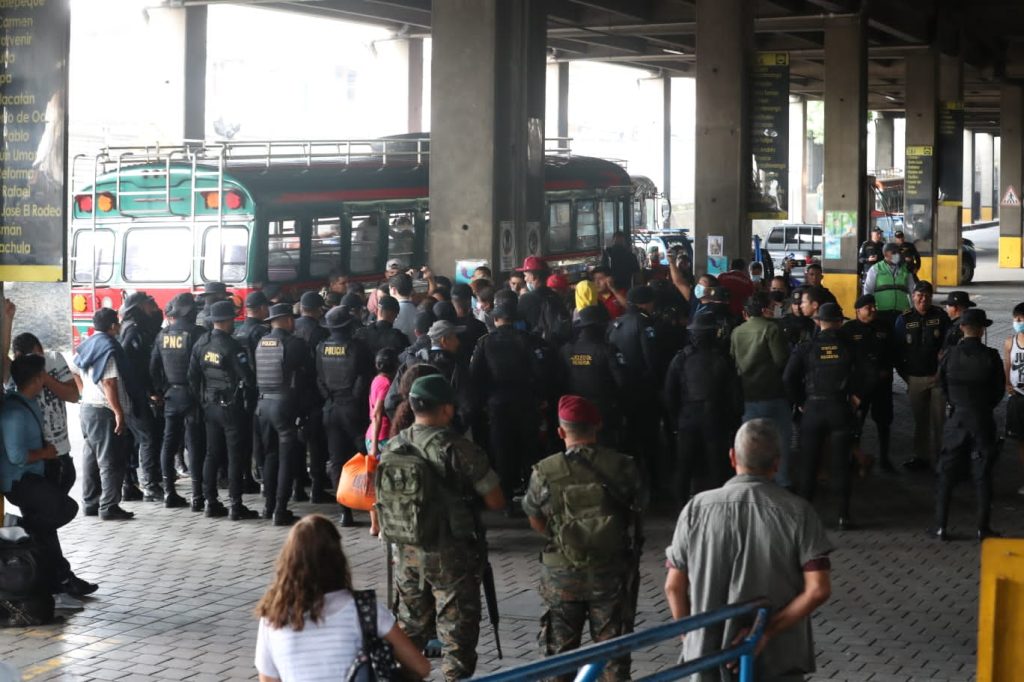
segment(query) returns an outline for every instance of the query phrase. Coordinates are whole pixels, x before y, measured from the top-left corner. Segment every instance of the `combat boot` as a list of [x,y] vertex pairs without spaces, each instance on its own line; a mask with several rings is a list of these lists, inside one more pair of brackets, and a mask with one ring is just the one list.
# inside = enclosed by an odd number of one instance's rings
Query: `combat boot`
[[242,520],[249,520],[259,518],[259,513],[246,507],[239,498],[238,500],[232,500],[228,512],[229,520],[235,521]]
[[228,510],[222,503],[217,500],[207,500],[205,506],[205,516],[208,518],[220,518],[228,515]]
[[193,496],[190,505],[191,511],[197,513],[202,513],[205,508],[205,499],[201,496]]
[[124,481],[122,487],[122,499],[125,501],[142,501],[144,497],[143,491],[139,488],[137,472],[133,467],[129,467],[126,472]]
[[165,493],[163,498],[165,508],[182,508],[188,506],[188,502],[175,491],[175,483],[168,479],[164,479],[164,487]]
[[297,480],[294,485],[292,500],[296,502],[306,502],[310,500],[309,496],[301,482]]
[[155,482],[153,482],[146,485],[143,491],[143,501],[150,502],[160,502],[164,500],[164,491],[160,484]]
[[277,510],[273,514],[273,526],[289,526],[295,523],[299,517],[289,510],[285,508]]

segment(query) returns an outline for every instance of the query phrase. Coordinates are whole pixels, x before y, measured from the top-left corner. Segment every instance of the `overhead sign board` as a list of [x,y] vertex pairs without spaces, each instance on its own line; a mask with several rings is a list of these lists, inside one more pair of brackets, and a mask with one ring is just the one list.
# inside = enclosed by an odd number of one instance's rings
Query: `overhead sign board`
[[788,218],[789,138],[789,54],[784,52],[758,52],[749,83],[750,107],[750,131],[752,174],[753,181],[750,187],[748,199],[748,217],[752,219],[784,219]]

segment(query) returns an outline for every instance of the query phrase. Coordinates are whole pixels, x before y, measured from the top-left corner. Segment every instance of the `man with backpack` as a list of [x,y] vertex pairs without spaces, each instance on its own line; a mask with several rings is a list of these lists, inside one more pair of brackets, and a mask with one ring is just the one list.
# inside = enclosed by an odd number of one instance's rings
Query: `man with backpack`
[[489,465],[485,452],[450,428],[455,412],[456,392],[442,375],[430,375],[417,379],[410,388],[409,401],[415,416],[415,424],[391,439],[382,454],[376,477],[377,508],[383,538],[399,547],[396,583],[399,599],[398,622],[417,648],[422,649],[430,638],[434,627],[443,645],[442,671],[446,680],[466,679],[475,673],[481,616],[480,590],[485,557],[484,535],[475,498],[481,497],[486,508],[500,511],[506,504],[497,475]]
[[[597,445],[597,435],[602,423],[600,409],[593,403],[576,395],[565,395],[558,401],[559,436],[566,442],[566,450],[541,460],[534,468],[523,505],[533,529],[545,536],[547,543],[542,553],[541,594],[547,608],[542,618],[541,640],[545,656],[550,656],[579,648],[584,623],[589,619],[592,641],[601,642],[633,631],[638,552],[640,543],[638,499],[641,485],[633,458]],[[625,656],[608,663],[605,679],[629,680],[630,658]],[[558,679],[571,680],[572,674]]]

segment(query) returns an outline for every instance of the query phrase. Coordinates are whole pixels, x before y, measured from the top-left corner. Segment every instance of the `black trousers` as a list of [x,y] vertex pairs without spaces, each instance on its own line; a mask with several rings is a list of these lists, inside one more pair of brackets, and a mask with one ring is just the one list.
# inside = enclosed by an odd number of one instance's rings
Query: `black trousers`
[[342,468],[349,459],[364,448],[366,430],[369,424],[368,415],[366,407],[353,401],[342,402],[329,401],[324,407],[322,413],[322,425],[325,436],[329,458],[327,468],[329,477],[333,490],[337,490]]
[[522,488],[529,470],[540,458],[539,427],[539,415],[533,400],[528,395],[518,399],[492,399],[488,402],[490,449],[490,454],[506,500],[511,501],[515,492]]
[[139,415],[135,415],[133,411],[127,415],[127,425],[135,442],[128,465],[132,468],[141,465],[142,473],[142,481],[145,485],[160,483],[162,470],[161,464],[162,430],[149,407],[144,407]]
[[264,453],[263,478],[267,510],[271,512],[278,510],[285,510],[290,496],[294,476],[293,465],[297,456],[295,451],[301,447],[298,438],[298,429],[296,423],[298,413],[292,398],[285,396],[280,397],[260,397],[256,410]]
[[165,480],[173,481],[177,478],[174,466],[174,459],[184,443],[190,454],[189,468],[194,494],[201,495],[203,479],[203,468],[205,460],[205,433],[199,410],[185,392],[184,387],[174,387],[165,394],[164,415],[164,431],[160,457],[163,476]]
[[327,463],[328,459],[328,447],[325,424],[323,417],[324,408],[319,405],[310,410],[300,433],[305,448],[300,448],[300,467],[304,467],[306,459],[304,454],[308,452],[309,462],[309,478],[313,489],[324,489],[328,487]]
[[937,489],[936,520],[938,527],[945,528],[948,520],[949,506],[953,489],[968,467],[976,489],[976,520],[978,529],[987,529],[990,523],[992,492],[992,472],[997,454],[996,424],[991,413],[971,414],[963,410],[954,410],[953,415],[945,422],[942,447],[937,466]]
[[703,406],[685,405],[679,422],[676,440],[676,460],[673,481],[672,500],[678,504],[685,504],[693,494],[722,486],[730,477],[729,451],[735,430],[714,414],[705,415]]
[[625,452],[633,457],[640,471],[644,488],[651,493],[661,490],[667,483],[661,454],[660,425],[662,410],[658,403],[634,395],[626,397],[626,402],[629,406],[625,411],[624,427],[622,444]]
[[822,455],[827,450],[830,460],[830,482],[833,494],[838,498],[838,516],[849,517],[852,478],[851,471],[852,435],[854,424],[852,408],[845,400],[821,399],[808,398],[805,404],[800,425],[800,468],[799,473],[800,495],[811,501],[816,493],[817,474]]
[[41,583],[52,593],[59,592],[61,583],[71,576],[70,564],[63,555],[57,530],[74,519],[78,511],[78,504],[45,477],[26,473],[20,480],[13,482],[10,491],[5,495],[9,501],[19,507],[22,513],[21,525],[32,538],[41,558],[39,569]]
[[203,474],[204,489],[203,493],[208,501],[217,499],[217,474],[225,465],[228,473],[228,496],[232,503],[240,503],[242,494],[242,479],[244,463],[243,449],[243,431],[247,427],[241,407],[236,404],[225,405],[215,402],[203,406],[207,451]]
[[55,459],[44,461],[44,471],[45,477],[59,489],[63,494],[68,495],[74,484],[77,479],[77,474],[73,458],[69,453],[64,455],[60,455]]

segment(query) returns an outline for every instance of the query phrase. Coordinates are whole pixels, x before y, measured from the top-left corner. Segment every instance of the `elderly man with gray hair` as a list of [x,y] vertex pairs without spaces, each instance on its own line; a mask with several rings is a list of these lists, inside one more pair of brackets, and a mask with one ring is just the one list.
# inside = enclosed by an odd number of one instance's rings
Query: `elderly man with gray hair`
[[[737,432],[729,458],[737,474],[721,488],[701,493],[688,503],[679,516],[671,545],[666,550],[668,574],[664,590],[674,619],[709,611],[737,602],[763,596],[771,602],[772,614],[759,649],[757,679],[793,682],[815,671],[815,652],[809,615],[829,598],[831,591],[829,554],[833,550],[820,520],[810,503],[771,482],[779,463],[780,443],[778,430],[769,419],[754,419],[745,423]],[[745,633],[750,623],[732,621],[686,635],[683,653],[687,661],[729,646]],[[702,673],[694,678],[703,682],[731,679],[725,670]]]

